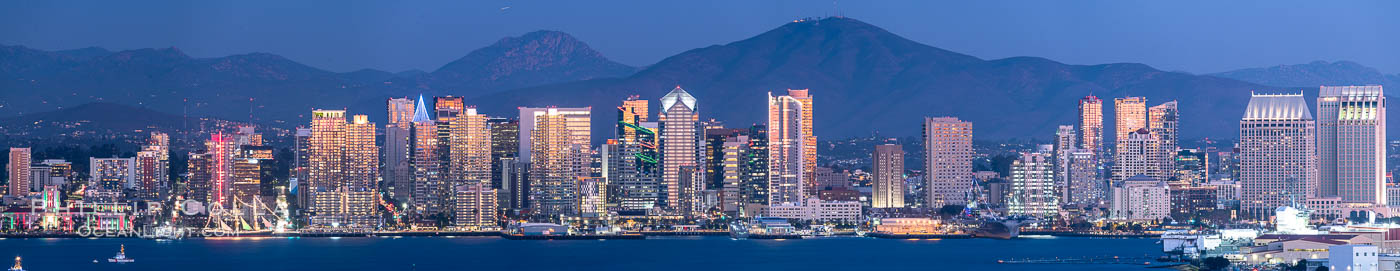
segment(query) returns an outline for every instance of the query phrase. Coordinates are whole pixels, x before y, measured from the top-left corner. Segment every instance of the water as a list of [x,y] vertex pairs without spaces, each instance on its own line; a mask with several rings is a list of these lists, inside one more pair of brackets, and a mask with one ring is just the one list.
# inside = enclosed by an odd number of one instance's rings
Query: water
[[[287,238],[157,241],[134,239],[0,239],[0,259],[23,255],[26,270],[229,270],[250,271],[273,270],[591,270],[1005,270],[1146,270],[1143,265],[1105,264],[1072,265],[1068,264],[997,264],[997,259],[1018,258],[1161,255],[1156,239],[1065,238],[1024,238],[1013,240],[972,239],[954,240],[905,240],[858,238],[835,238],[792,240],[732,240],[726,237],[703,237],[639,240],[567,240],[545,241],[506,240],[492,237],[409,237],[381,238]],[[126,245],[128,257],[136,259],[136,263],[120,264],[106,263],[106,259],[114,255],[122,243]]]

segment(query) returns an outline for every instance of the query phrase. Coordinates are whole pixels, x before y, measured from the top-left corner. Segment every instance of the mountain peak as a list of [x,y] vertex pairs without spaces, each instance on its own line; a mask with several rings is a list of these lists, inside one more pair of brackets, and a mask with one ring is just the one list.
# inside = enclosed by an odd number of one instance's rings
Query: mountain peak
[[1400,75],[1386,75],[1374,68],[1350,61],[1313,61],[1305,64],[1280,65],[1260,68],[1249,68],[1211,74],[1213,76],[1233,79],[1276,87],[1315,87],[1321,85],[1342,85],[1391,84],[1400,83]]
[[627,76],[634,72],[635,68],[609,60],[583,42],[564,32],[542,30],[527,33],[517,37],[506,37],[487,47],[472,51],[467,55],[442,67],[418,80],[418,85],[442,91],[485,93],[500,90],[553,83],[600,78]]

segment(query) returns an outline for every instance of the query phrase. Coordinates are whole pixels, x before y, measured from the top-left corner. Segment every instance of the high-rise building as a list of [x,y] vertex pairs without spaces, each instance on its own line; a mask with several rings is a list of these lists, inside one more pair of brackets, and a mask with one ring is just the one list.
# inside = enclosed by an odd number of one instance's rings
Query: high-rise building
[[500,194],[497,199],[504,203],[510,201],[511,192],[509,184],[517,175],[507,171],[510,167],[506,162],[515,162],[514,158],[518,156],[519,144],[519,123],[517,119],[499,118],[488,118],[487,122],[491,135],[491,187],[498,190]]
[[1317,104],[1317,140],[1319,160],[1319,195],[1325,197],[1339,197],[1343,202],[1368,203],[1384,206],[1388,203],[1385,186],[1386,164],[1386,105],[1382,85],[1364,86],[1321,86]]
[[1112,180],[1116,188],[1118,182],[1140,175],[1144,175],[1157,180],[1164,180],[1159,175],[1158,166],[1153,159],[1158,151],[1155,135],[1145,128],[1140,128],[1119,139],[1116,148],[1112,173]]
[[476,108],[466,108],[452,123],[451,133],[449,142],[450,162],[450,174],[453,180],[453,187],[474,183],[483,183],[490,187],[491,181],[492,135],[487,123],[487,115],[477,113]]
[[404,97],[402,98],[391,98],[387,100],[387,121],[384,127],[384,157],[383,182],[388,193],[398,202],[407,202],[411,191],[413,174],[410,159],[410,149],[409,145],[415,106],[414,100]]
[[160,154],[156,151],[146,150],[137,152],[135,164],[136,164],[136,196],[145,199],[157,199],[160,195],[160,189],[163,181],[158,178],[164,175],[159,173],[165,168],[161,165]]
[[609,204],[621,210],[648,210],[658,205],[661,195],[661,169],[658,141],[659,137],[658,132],[659,128],[656,122],[649,122],[648,101],[633,95],[624,100],[618,108],[618,121],[615,132],[616,140],[604,146],[608,149],[600,150],[606,167],[606,180],[608,187]]
[[1080,148],[1093,152],[1098,153],[1102,152],[1103,142],[1103,125],[1102,100],[1094,96],[1087,96],[1079,100],[1079,120],[1078,129],[1080,138],[1079,143]]
[[749,137],[735,133],[731,137],[721,140],[722,146],[719,150],[720,156],[719,160],[721,165],[719,170],[714,173],[723,177],[719,188],[721,196],[721,211],[731,214],[738,214],[746,203],[743,199],[741,192],[745,173],[743,165],[748,151]]
[[1318,178],[1316,148],[1314,133],[1315,120],[1302,94],[1253,94],[1240,122],[1239,162],[1241,198],[1241,211],[1257,217],[1267,217],[1277,207],[1290,205],[1316,195],[1316,186]]
[[1059,199],[1054,188],[1054,177],[1053,172],[1054,164],[1048,153],[1035,152],[1037,153],[1022,153],[1020,158],[1013,162],[1011,169],[1010,188],[1010,195],[1007,200],[1008,213],[1012,215],[1024,215],[1042,217],[1052,217],[1058,215]]
[[208,151],[209,166],[210,186],[207,197],[210,201],[209,206],[217,204],[227,208],[231,206],[231,198],[230,190],[232,187],[232,174],[233,158],[235,153],[236,145],[233,135],[217,132],[212,134],[210,140],[205,142],[207,153]]
[[24,197],[28,196],[30,189],[31,173],[32,153],[30,148],[16,148],[12,147],[9,151],[9,155],[7,169],[9,181],[7,194],[20,197]]
[[1155,177],[1160,180],[1166,180],[1174,176],[1175,159],[1178,147],[1178,110],[1177,101],[1171,101],[1148,108],[1148,128],[1154,137],[1155,151],[1150,157],[1157,170]]
[[724,148],[725,144],[737,139],[736,136],[745,135],[746,129],[727,129],[715,123],[708,122],[704,131],[704,151],[702,160],[705,164],[706,189],[715,190],[724,188]]
[[1098,167],[1097,156],[1094,152],[1087,150],[1079,149],[1069,155],[1069,169],[1068,173],[1069,183],[1069,196],[1066,200],[1066,204],[1074,204],[1086,206],[1093,206],[1102,202],[1106,193],[1106,183],[1098,178]]
[[[526,117],[522,116],[522,126],[527,118],[532,127],[530,131],[530,176],[529,181],[532,209],[537,216],[552,219],[557,218],[562,215],[578,215],[578,187],[576,182],[579,177],[587,177],[589,173],[581,165],[583,160],[588,160],[587,140],[579,141],[573,133],[576,126],[572,126],[574,113],[556,108],[547,108],[543,110],[529,110],[530,116]],[[523,115],[527,109],[522,108]]]
[[767,205],[769,198],[769,154],[769,138],[765,124],[756,124],[748,129],[748,140],[744,154],[741,161],[741,179],[740,196],[745,206],[752,205]]
[[1113,192],[1110,217],[1116,219],[1143,221],[1152,221],[1168,218],[1170,214],[1170,195],[1165,181],[1144,175],[1137,175],[1116,183],[1112,190]]
[[[152,162],[148,165],[151,176],[142,179],[143,189],[147,188],[154,189],[149,191],[144,191],[147,196],[157,197],[162,193],[168,192],[170,178],[169,151],[170,153],[169,140],[169,135],[156,131],[152,131],[146,145],[142,146],[142,151],[151,153],[147,155],[154,155]],[[151,180],[153,186],[149,187],[144,186],[144,180]],[[145,168],[141,172],[149,172]],[[142,164],[139,160],[137,164]]]
[[[689,215],[700,210],[680,210],[681,206],[694,206],[699,199],[698,194],[703,188],[703,178],[689,181],[690,186],[682,186],[681,180],[691,178],[693,173],[703,173],[704,158],[703,154],[702,131],[700,126],[697,100],[683,89],[676,87],[660,99],[661,111],[658,116],[660,128],[660,143],[662,174],[662,187],[665,197],[662,205]],[[690,172],[682,172],[684,168],[691,168]]]
[[786,96],[798,101],[802,104],[801,117],[801,131],[803,142],[801,146],[803,150],[801,156],[803,176],[803,189],[806,197],[816,198],[819,189],[815,180],[816,176],[817,160],[817,144],[818,140],[814,130],[814,107],[813,98],[808,89],[787,89],[788,95]]
[[[519,161],[532,161],[532,147],[531,136],[536,125],[537,116],[549,115],[562,117],[568,133],[568,141],[572,144],[591,146],[591,107],[569,108],[547,107],[540,108],[520,107],[519,128]],[[547,113],[552,109],[553,113]]]
[[809,197],[808,186],[811,194],[815,194],[815,161],[808,170],[806,158],[809,152],[815,152],[813,147],[810,151],[807,146],[810,135],[810,97],[805,90],[789,90],[789,95],[774,96],[770,93],[768,97],[768,167],[768,206],[787,205],[802,205],[804,197]]
[[1080,149],[1076,145],[1078,138],[1074,125],[1061,125],[1057,128],[1056,135],[1056,140],[1054,146],[1053,159],[1056,164],[1055,172],[1056,184],[1056,188],[1059,193],[1063,203],[1068,203],[1070,198],[1069,191],[1071,154]]
[[443,166],[446,162],[443,147],[438,134],[438,124],[428,112],[424,97],[420,96],[414,114],[410,139],[411,154],[410,163],[413,169],[413,183],[408,202],[412,212],[424,216],[442,214],[446,208],[447,195],[440,194],[447,189],[446,170]]
[[[289,169],[289,188],[295,196],[295,201],[301,212],[310,205],[310,192],[306,191],[310,188],[307,184],[309,178],[310,160],[309,162],[310,153],[309,149],[310,145],[311,129],[304,127],[299,127],[295,129],[294,140],[294,149],[293,160]],[[196,164],[193,153],[188,164],[193,168]],[[189,173],[194,174],[194,170],[192,168]]]
[[876,145],[872,156],[872,185],[871,208],[905,208],[904,199],[904,152],[901,145],[895,144]]
[[456,188],[454,198],[454,224],[459,230],[472,231],[486,231],[499,229],[496,217],[497,190],[490,188],[488,183],[482,182],[464,184]]
[[1124,139],[1131,133],[1140,129],[1147,128],[1146,98],[1142,97],[1115,98],[1115,143]]
[[971,122],[959,120],[955,117],[925,117],[923,134],[925,143],[925,179],[926,203],[929,208],[937,208],[945,205],[960,204],[965,204],[968,198],[966,194],[974,186],[972,172],[972,160],[973,152],[972,148],[973,126]]
[[366,115],[355,115],[350,123],[346,123],[345,110],[314,110],[311,124],[309,184],[312,198],[311,204],[308,209],[311,213],[310,224],[319,227],[366,228],[376,226],[378,193],[376,181],[379,177],[379,155],[375,137],[375,124],[370,122]]
[[90,158],[90,182],[85,190],[86,193],[83,198],[86,202],[104,202],[108,203],[115,202],[122,197],[122,192],[126,184],[134,183],[136,178],[135,167],[135,159],[131,158]]
[[[188,154],[187,167],[188,176],[185,194],[186,198],[194,200],[205,204],[211,203],[210,198],[212,187],[212,180],[211,155],[203,150],[199,152],[191,152]],[[307,203],[298,203],[303,207]]]

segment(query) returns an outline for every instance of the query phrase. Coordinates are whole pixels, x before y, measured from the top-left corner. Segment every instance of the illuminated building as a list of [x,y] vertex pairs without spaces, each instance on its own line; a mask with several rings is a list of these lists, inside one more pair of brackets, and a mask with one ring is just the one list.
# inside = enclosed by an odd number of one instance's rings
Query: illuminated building
[[1153,176],[1160,180],[1166,180],[1174,177],[1175,159],[1178,146],[1178,114],[1177,101],[1170,101],[1159,105],[1148,108],[1148,128],[1154,137],[1155,151],[1151,154],[1150,159],[1155,166]]
[[261,177],[261,165],[258,159],[239,157],[230,161],[231,165],[231,179],[229,193],[230,197],[246,204],[250,203],[260,195]]
[[611,189],[609,202],[615,204],[622,210],[649,210],[658,205],[661,193],[661,169],[658,144],[657,122],[648,122],[648,101],[640,99],[636,96],[630,96],[618,108],[618,123],[616,127],[616,142],[611,142],[610,149],[600,150],[604,157],[606,167],[606,180]]
[[1155,221],[1170,217],[1170,195],[1165,181],[1144,175],[1137,175],[1125,179],[1115,184],[1112,190],[1113,192],[1110,217],[1114,219],[1140,221]]
[[1364,86],[1321,86],[1317,104],[1317,140],[1319,160],[1319,194],[1323,197],[1340,197],[1343,202],[1370,203],[1383,206],[1388,203],[1385,186],[1386,162],[1386,106],[1382,85]]
[[1087,96],[1079,100],[1079,120],[1078,131],[1080,148],[1093,152],[1098,153],[1103,150],[1103,125],[1102,100],[1094,96]]
[[[745,205],[764,205],[768,203],[769,175],[769,146],[766,125],[756,124],[748,129],[748,141],[746,146],[747,150],[741,158],[741,179],[740,196]],[[751,212],[757,212],[759,208],[745,208]]]
[[410,144],[412,152],[410,162],[413,168],[414,178],[408,204],[413,211],[424,216],[435,214],[439,214],[444,211],[446,196],[440,193],[446,189],[446,173],[444,167],[442,144],[438,133],[438,125],[427,112],[424,98],[420,96],[413,116]]
[[808,186],[815,192],[815,165],[808,171],[805,159],[808,150],[807,145],[810,121],[807,117],[811,116],[809,106],[810,98],[806,94],[806,90],[789,90],[789,95],[774,96],[769,92],[768,101],[768,166],[768,206],[785,205],[802,205]]
[[1098,178],[1098,168],[1097,155],[1091,151],[1080,149],[1069,154],[1068,183],[1068,193],[1067,204],[1076,204],[1086,206],[1093,206],[1102,202],[1107,193],[1107,189],[1104,181]]
[[579,209],[578,216],[583,217],[595,218],[598,217],[605,217],[609,213],[606,200],[607,196],[607,181],[601,177],[578,177],[575,182],[578,186],[578,201],[577,205]]
[[1061,125],[1057,128],[1054,148],[1053,159],[1056,164],[1055,171],[1056,188],[1059,193],[1063,203],[1068,203],[1070,198],[1069,191],[1071,154],[1079,150],[1076,144],[1077,136],[1074,126],[1070,125]]
[[90,182],[87,186],[83,199],[88,202],[109,203],[115,203],[121,198],[122,192],[127,184],[133,184],[135,181],[135,159],[131,158],[90,158]]
[[453,223],[459,230],[472,231],[481,231],[498,230],[496,215],[497,191],[490,188],[488,183],[482,182],[461,185],[455,189]]
[[222,132],[211,134],[211,139],[205,142],[206,148],[208,152],[209,166],[210,185],[207,198],[210,201],[207,206],[212,206],[216,204],[221,204],[226,207],[230,204],[229,190],[231,186],[232,173],[231,171],[235,145],[232,135],[223,134]]
[[1136,131],[1147,127],[1146,99],[1142,97],[1115,98],[1115,143],[1124,140],[1130,132]]
[[370,122],[366,115],[355,115],[351,122],[347,124],[344,110],[314,110],[311,124],[309,185],[312,198],[310,209],[312,226],[325,227],[366,228],[376,226],[378,193],[376,182],[379,176],[379,148],[375,141],[375,124]]
[[541,108],[520,107],[519,128],[519,161],[532,161],[532,147],[531,136],[536,126],[537,116],[547,115],[563,117],[563,124],[567,131],[567,140],[572,144],[591,146],[591,107],[570,108],[545,107]]
[[541,110],[521,108],[522,114],[530,113],[529,117],[522,116],[522,131],[527,130],[524,126],[527,122],[531,125],[529,140],[530,152],[529,188],[531,209],[540,217],[555,219],[562,215],[576,215],[578,211],[578,187],[576,182],[578,177],[587,177],[588,173],[584,166],[588,156],[588,138],[585,133],[581,139],[575,132],[588,132],[577,118],[583,117],[581,123],[587,123],[587,111],[575,111],[567,109],[547,108]]
[[487,123],[487,117],[482,114],[478,114],[476,108],[466,108],[451,124],[451,133],[449,141],[449,158],[450,172],[453,187],[475,183],[484,183],[489,188],[491,184],[492,141],[492,135]]
[[137,184],[136,188],[137,192],[136,197],[146,199],[156,199],[160,194],[160,189],[163,180],[158,177],[165,175],[159,173],[166,168],[161,165],[160,155],[157,151],[138,151],[135,159]]
[[12,147],[9,151],[9,155],[7,169],[9,181],[7,194],[20,197],[25,197],[29,195],[30,189],[31,172],[32,154],[30,148],[16,148]]
[[[296,197],[296,204],[303,210],[310,205],[310,193],[305,191],[309,189],[307,182],[309,179],[309,167],[311,129],[303,127],[299,127],[295,129],[294,140],[294,151],[293,160],[289,170],[289,183],[290,189]],[[190,164],[193,165],[193,159]]]
[[414,100],[404,97],[402,98],[391,98],[387,100],[387,121],[384,127],[384,159],[383,182],[396,202],[407,202],[412,188],[413,173],[409,157],[410,153],[409,148],[413,117],[415,111]]
[[945,205],[966,203],[968,191],[973,188],[972,159],[974,153],[972,148],[973,126],[971,122],[959,120],[955,117],[926,117],[924,122],[925,172],[925,180],[926,206],[930,208],[938,208]]
[[1054,163],[1050,158],[1048,153],[1034,152],[1036,153],[1022,153],[1020,158],[1013,162],[1011,169],[1010,188],[1010,195],[1007,200],[1008,214],[1015,215],[1024,215],[1040,217],[1052,217],[1058,215],[1059,199],[1054,187],[1054,178],[1053,173]]
[[202,151],[200,152],[191,152],[188,154],[187,167],[188,174],[185,194],[186,198],[190,199],[203,203],[210,203],[209,196],[213,194],[210,190],[212,189],[212,173],[210,164],[212,160],[207,152]]
[[[698,207],[699,193],[703,188],[703,177],[698,180],[692,179],[692,174],[703,173],[704,159],[697,100],[683,89],[676,87],[660,99],[661,112],[658,116],[660,128],[660,147],[662,171],[662,183],[661,187],[664,192],[663,206],[687,214],[693,214],[700,211]],[[690,172],[683,172],[682,168],[691,168]],[[688,179],[687,185],[682,183],[682,179]]]
[[720,175],[723,178],[720,186],[721,210],[726,213],[734,214],[739,212],[741,206],[746,203],[741,194],[741,189],[745,175],[743,171],[743,165],[748,152],[749,137],[745,135],[734,135],[724,140],[719,151],[721,168],[716,174]]
[[1239,180],[1241,192],[1241,211],[1257,217],[1267,217],[1274,208],[1291,205],[1294,200],[1299,201],[1315,196],[1318,176],[1317,169],[1316,143],[1314,137],[1315,121],[1302,94],[1253,94],[1240,122],[1239,163]]
[[876,145],[872,157],[872,170],[873,174],[871,208],[904,208],[904,152],[901,145],[893,144]]
[[1145,175],[1160,180],[1158,166],[1153,160],[1154,154],[1158,151],[1155,136],[1145,128],[1141,128],[1118,140],[1112,173],[1112,181],[1116,183],[1138,175]]
[[490,142],[491,146],[491,178],[492,182],[491,187],[498,189],[503,193],[498,199],[504,202],[509,201],[509,192],[508,187],[510,182],[514,181],[511,177],[518,176],[507,171],[507,166],[503,159],[510,159],[512,162],[518,154],[519,144],[518,137],[519,123],[517,119],[499,118],[488,118],[487,123],[491,138]]

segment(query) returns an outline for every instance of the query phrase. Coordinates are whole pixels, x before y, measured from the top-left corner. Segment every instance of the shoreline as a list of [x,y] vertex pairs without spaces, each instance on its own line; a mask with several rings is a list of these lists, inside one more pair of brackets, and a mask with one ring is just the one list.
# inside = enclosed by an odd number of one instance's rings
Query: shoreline
[[[614,239],[640,240],[652,237],[696,236],[700,237],[719,236],[729,236],[727,232],[704,231],[698,232],[660,232],[654,231],[638,232],[610,235],[530,235],[508,234],[496,231],[486,232],[392,232],[328,233],[266,233],[246,235],[206,236],[188,236],[180,239],[262,238],[347,238],[404,237],[495,237],[512,240],[591,240]],[[162,239],[144,238],[136,234],[93,236],[83,236],[72,232],[72,234],[0,234],[0,240],[7,239],[95,239],[110,238],[164,240],[180,240],[178,239]],[[880,239],[974,239],[979,237],[968,234],[896,234],[871,232],[864,236],[842,235],[846,237]],[[1100,238],[1123,238],[1132,239],[1161,237],[1154,234],[1109,234],[1029,231],[1021,234],[1017,239],[1030,236],[1077,237]],[[767,236],[751,236],[747,239],[761,240],[766,239],[818,239],[825,236],[784,235],[771,237]]]

